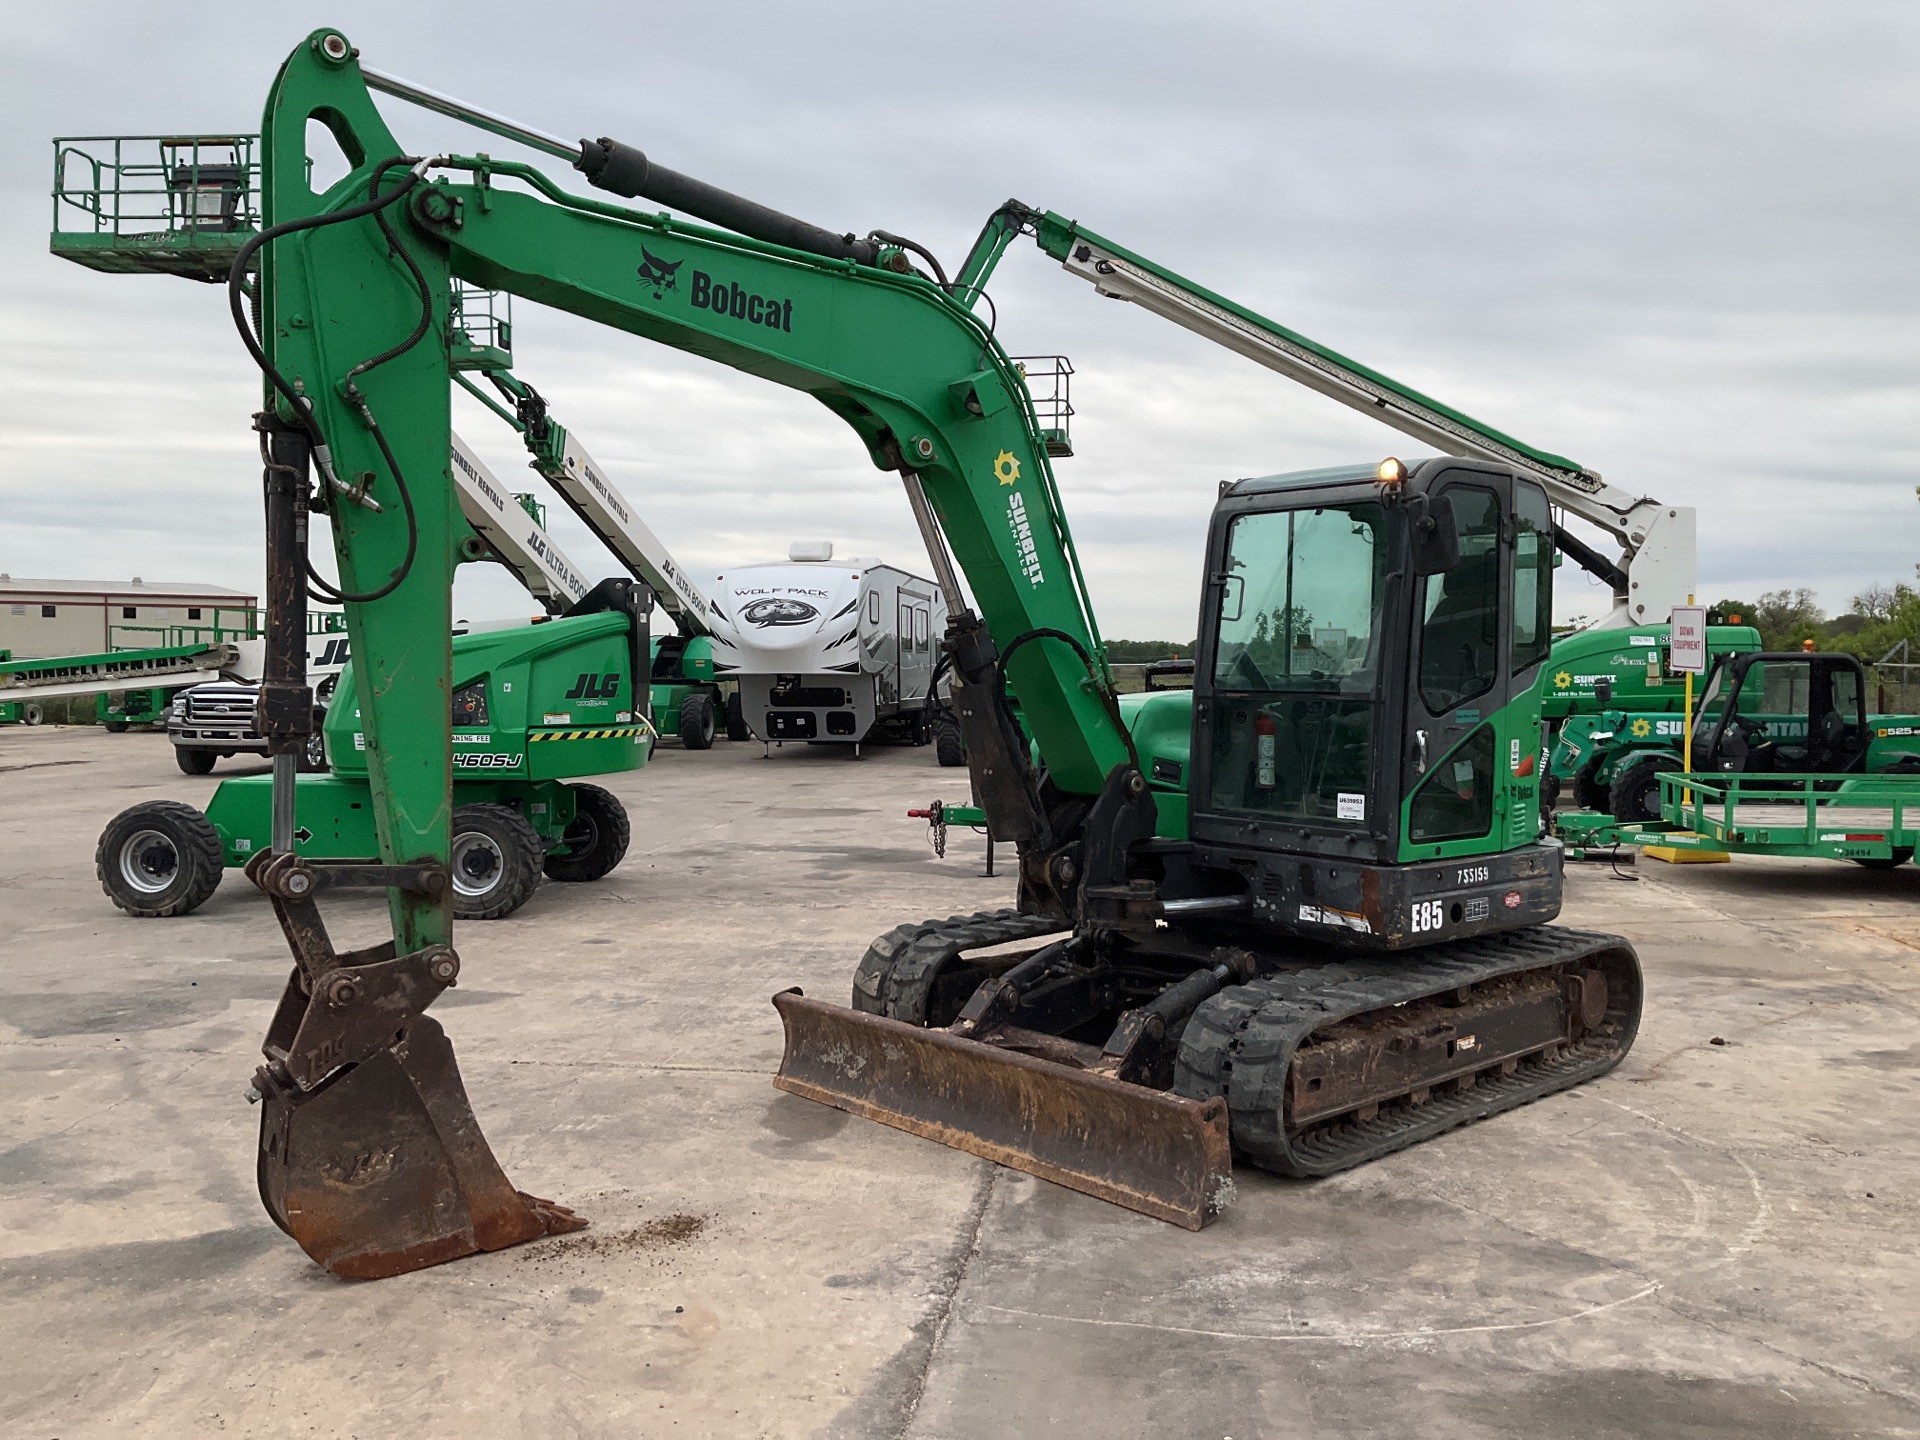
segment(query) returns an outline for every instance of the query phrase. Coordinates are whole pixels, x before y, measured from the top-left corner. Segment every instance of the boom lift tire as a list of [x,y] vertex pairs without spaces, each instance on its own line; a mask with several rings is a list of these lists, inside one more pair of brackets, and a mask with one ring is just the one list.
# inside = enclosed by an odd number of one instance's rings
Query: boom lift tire
[[965,749],[958,726],[952,719],[943,715],[933,722],[933,735],[937,761],[940,766],[948,768],[962,767],[967,763]]
[[1622,823],[1638,823],[1657,822],[1662,818],[1660,804],[1661,788],[1657,777],[1664,770],[1672,768],[1669,762],[1653,757],[1636,762],[1617,775],[1611,787],[1609,795],[1611,813]]
[[682,703],[679,716],[679,734],[684,747],[689,750],[707,750],[712,746],[717,730],[715,710],[711,697],[702,692],[687,697]]
[[505,918],[526,903],[540,883],[545,854],[544,843],[527,818],[509,805],[477,803],[456,808],[452,820],[451,865],[454,889],[453,910],[457,919],[478,920]]
[[110,901],[130,915],[142,918],[165,918],[189,914],[213,894],[222,878],[224,855],[219,833],[200,811],[178,801],[144,801],[120,813],[103,829],[96,850],[96,874]]
[[738,691],[728,696],[724,708],[726,737],[731,741],[751,741],[754,737],[753,732],[745,717],[743,705]]
[[558,882],[586,882],[601,879],[619,864],[629,847],[631,830],[629,818],[621,802],[603,787],[578,782],[570,786],[575,798],[575,819],[565,832],[562,849],[546,855],[543,867],[547,877]]
[[109,733],[119,734],[127,732],[129,728],[129,722],[123,721],[109,721],[103,723],[103,728]]
[[212,772],[218,757],[214,751],[193,749],[176,746],[174,752],[177,766],[183,773],[194,776],[203,776]]

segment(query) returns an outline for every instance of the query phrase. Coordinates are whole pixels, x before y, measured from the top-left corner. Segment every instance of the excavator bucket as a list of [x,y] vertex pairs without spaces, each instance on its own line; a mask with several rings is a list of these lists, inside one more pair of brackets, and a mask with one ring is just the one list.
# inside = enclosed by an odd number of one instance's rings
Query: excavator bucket
[[1209,1224],[1232,1196],[1228,1112],[1224,1099],[1194,1101],[1011,1049],[824,1003],[792,990],[772,997],[785,1027],[785,1052],[774,1084],[784,1091],[913,1133],[1194,1231]]
[[515,1191],[496,1161],[471,1110],[449,1041],[436,1021],[417,1015],[394,1042],[305,1095],[287,1088],[265,1097],[257,1171],[261,1196],[272,1218],[322,1267],[349,1280],[384,1278],[537,1238],[584,1228],[587,1222],[564,1207]]

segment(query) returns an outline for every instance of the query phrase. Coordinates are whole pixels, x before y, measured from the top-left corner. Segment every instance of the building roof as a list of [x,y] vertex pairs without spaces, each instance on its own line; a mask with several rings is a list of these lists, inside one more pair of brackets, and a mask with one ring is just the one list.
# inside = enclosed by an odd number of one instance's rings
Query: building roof
[[140,577],[132,577],[128,580],[77,580],[16,577],[0,571],[0,595],[35,595],[64,594],[79,597],[152,598],[173,600],[179,598],[254,600],[253,594],[213,585],[144,580]]

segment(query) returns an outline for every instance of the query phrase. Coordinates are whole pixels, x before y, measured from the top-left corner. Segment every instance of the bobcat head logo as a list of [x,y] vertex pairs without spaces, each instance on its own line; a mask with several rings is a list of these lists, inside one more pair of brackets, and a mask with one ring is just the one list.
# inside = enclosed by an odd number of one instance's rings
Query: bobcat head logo
[[652,286],[654,300],[663,299],[664,292],[677,289],[677,272],[685,261],[669,262],[654,255],[643,246],[644,263],[638,267],[638,277],[643,286]]

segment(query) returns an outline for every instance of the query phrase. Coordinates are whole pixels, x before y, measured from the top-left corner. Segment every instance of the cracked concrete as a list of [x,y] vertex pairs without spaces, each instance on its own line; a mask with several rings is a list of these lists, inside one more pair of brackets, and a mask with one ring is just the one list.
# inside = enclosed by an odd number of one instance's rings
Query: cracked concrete
[[[828,1437],[838,1440],[1329,1435],[1717,1437],[1920,1435],[1920,1046],[1920,875],[1788,861],[1572,874],[1566,919],[1633,937],[1648,969],[1648,1013],[1636,1053],[1611,1077],[1345,1175],[1303,1186],[1241,1169],[1235,1207],[1196,1236],[772,1090],[781,1032],[767,997],[791,983],[837,998],[865,941],[900,919],[994,907],[1011,895],[963,834],[940,862],[902,810],[965,785],[917,751],[678,751],[615,784],[635,816],[635,847],[623,868],[596,886],[547,886],[512,920],[462,927],[463,983],[441,1006],[481,1122],[512,1179],[589,1213],[593,1230],[368,1286],[330,1280],[268,1222],[252,1189],[255,1114],[240,1099],[288,962],[267,908],[234,875],[194,918],[126,920],[97,891],[91,848],[112,813],[156,792],[203,804],[214,783],[176,775],[161,737],[85,730],[0,731],[0,1433],[31,1439],[219,1434]],[[358,898],[331,909],[348,944],[378,932],[382,908]]]

